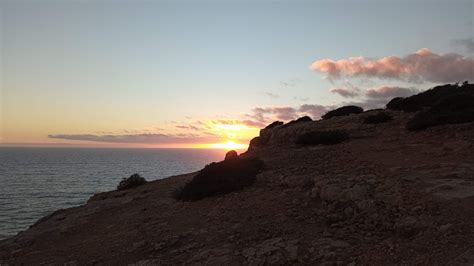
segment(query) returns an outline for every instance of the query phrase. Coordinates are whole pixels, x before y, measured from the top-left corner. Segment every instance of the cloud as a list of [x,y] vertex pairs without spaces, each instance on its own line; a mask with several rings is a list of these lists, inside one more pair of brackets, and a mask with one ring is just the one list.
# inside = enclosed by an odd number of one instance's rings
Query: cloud
[[438,54],[431,52],[428,48],[423,48],[414,53],[403,57],[389,56],[378,59],[370,59],[362,57],[353,57],[338,60],[328,59],[317,60],[310,66],[313,70],[326,73],[329,79],[339,79],[343,77],[364,77],[386,79],[392,79],[413,82],[426,82],[445,83],[462,81],[467,80],[474,80],[474,58],[466,57],[456,53]]
[[294,100],[303,101],[301,102],[306,102],[310,100],[310,98],[308,97],[298,97],[297,96],[293,97]]
[[113,135],[105,135],[83,134],[58,134],[56,135],[48,135],[48,138],[68,140],[87,141],[97,142],[118,143],[150,144],[170,144],[181,143],[185,144],[190,143],[200,143],[213,142],[219,140],[214,137],[205,137],[194,134],[176,134],[172,135],[162,134],[135,134]]
[[264,108],[260,107],[255,107],[257,108],[252,109],[252,113],[245,115],[250,118],[251,118],[256,121],[262,123],[268,123],[268,121],[277,119],[278,120],[286,120],[284,121],[295,119],[297,116],[297,111],[295,108],[291,107],[268,107]]
[[306,114],[310,116],[314,119],[318,119],[324,114],[332,107],[328,106],[316,105],[308,104],[303,104],[305,105],[301,105],[299,109],[299,112]]
[[359,96],[359,90],[352,88],[354,89],[344,88],[330,88],[329,92],[330,91],[332,93],[338,94],[343,97],[346,98],[354,98],[358,96]]
[[460,46],[461,46],[469,53],[474,53],[474,38],[468,38],[466,39],[458,39],[453,41],[454,44]]
[[356,101],[344,102],[339,106],[353,105],[362,107],[365,110],[367,110],[379,108],[384,108],[388,101],[386,98],[376,98],[370,99],[372,98],[367,98],[360,101]]
[[278,94],[276,94],[269,92],[265,92],[265,96],[266,95],[271,98],[276,99],[280,97]]
[[250,120],[242,120],[241,123],[249,127],[260,128],[262,128],[266,126],[266,124],[258,121]]
[[[318,119],[333,106],[327,106],[312,104],[304,104],[298,107],[290,107],[286,106],[282,107],[257,107],[252,110],[252,113],[245,115],[252,119],[252,125],[262,128],[268,124],[276,120],[288,121],[293,120],[299,117],[307,115],[311,116],[314,119]],[[245,119],[243,122],[245,125]]]
[[416,89],[410,88],[397,87],[387,86],[380,86],[382,87],[371,88],[367,89],[366,94],[367,98],[378,98],[389,99],[397,97],[406,97],[414,94],[418,92]]
[[201,129],[197,127],[192,125],[178,125],[175,127],[181,129],[195,130],[199,130]]
[[293,88],[297,86],[301,81],[300,79],[296,78],[295,79],[291,79],[287,81],[284,81],[280,82],[280,85],[285,88]]

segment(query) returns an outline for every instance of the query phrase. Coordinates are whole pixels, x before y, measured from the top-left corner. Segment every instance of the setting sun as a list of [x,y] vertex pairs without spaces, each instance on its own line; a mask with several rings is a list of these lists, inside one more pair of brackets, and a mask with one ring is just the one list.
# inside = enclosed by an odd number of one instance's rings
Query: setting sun
[[221,149],[233,150],[234,149],[245,149],[249,146],[248,145],[237,143],[236,143],[232,141],[228,141],[224,143],[220,143],[212,144],[211,143],[210,148]]

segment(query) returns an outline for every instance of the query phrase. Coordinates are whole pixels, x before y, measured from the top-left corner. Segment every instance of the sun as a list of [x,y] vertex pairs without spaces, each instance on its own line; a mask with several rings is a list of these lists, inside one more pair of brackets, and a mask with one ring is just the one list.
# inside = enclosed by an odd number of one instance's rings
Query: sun
[[210,146],[211,148],[220,149],[232,150],[237,149],[245,149],[249,146],[248,145],[237,143],[236,143],[232,141],[228,141],[224,143],[220,143],[212,144]]

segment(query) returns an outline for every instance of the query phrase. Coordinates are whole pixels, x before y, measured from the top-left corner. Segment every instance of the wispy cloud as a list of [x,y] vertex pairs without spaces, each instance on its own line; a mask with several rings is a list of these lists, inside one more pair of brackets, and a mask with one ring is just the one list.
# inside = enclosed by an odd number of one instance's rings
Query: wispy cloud
[[453,44],[460,46],[461,46],[469,53],[474,53],[474,38],[467,38],[465,39],[459,39],[453,40]]
[[438,54],[431,52],[428,48],[423,48],[414,53],[403,57],[393,56],[389,56],[378,59],[370,59],[362,57],[353,57],[338,60],[328,59],[317,60],[311,66],[312,69],[327,74],[328,78],[333,79],[339,79],[343,77],[366,77],[401,80],[411,82],[431,82],[440,83],[456,82],[474,79],[474,59],[456,53]]
[[182,144],[195,143],[202,143],[213,142],[217,141],[217,137],[205,137],[197,135],[191,134],[178,134],[174,135],[160,134],[134,134],[112,135],[105,135],[83,134],[59,134],[55,135],[48,135],[48,138],[68,140],[87,141],[97,142],[120,143],[148,144],[174,144],[178,143]]
[[354,98],[359,96],[360,95],[360,91],[358,89],[352,88],[347,88],[341,87],[337,88],[335,87],[328,90],[332,93],[333,93],[337,94],[345,98]]
[[281,97],[277,94],[269,92],[264,92],[265,95],[273,99],[276,99]]
[[294,100],[303,101],[301,102],[306,102],[310,100],[310,98],[308,97],[302,97],[297,96],[293,97]]

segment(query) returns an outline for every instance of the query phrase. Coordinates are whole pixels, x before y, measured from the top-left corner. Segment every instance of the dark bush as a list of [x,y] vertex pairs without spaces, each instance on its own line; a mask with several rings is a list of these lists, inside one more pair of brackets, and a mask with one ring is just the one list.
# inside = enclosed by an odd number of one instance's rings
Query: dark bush
[[175,199],[185,201],[193,201],[202,199],[206,197],[220,195],[235,191],[240,190],[254,183],[257,174],[260,173],[263,167],[263,162],[258,159],[238,159],[227,160],[217,163],[212,163],[208,165],[197,174],[190,182],[174,191],[173,196]]
[[123,190],[132,188],[145,184],[147,181],[137,173],[136,173],[127,178],[123,178],[122,180],[117,187],[117,190]]
[[264,128],[265,129],[271,129],[276,127],[280,125],[282,125],[285,123],[281,121],[275,121],[273,122]]
[[418,113],[407,123],[407,129],[412,131],[421,130],[434,126],[448,124],[452,124],[474,122],[474,96],[468,95],[455,95],[444,98],[429,109]]
[[405,98],[398,97],[393,99],[386,105],[387,109],[396,110],[407,112],[413,112],[420,111],[424,109],[429,108],[433,106],[445,98],[457,95],[474,95],[474,85],[469,83],[465,82],[462,86],[448,84],[440,86],[437,86],[431,89],[421,93]]
[[341,116],[346,116],[352,114],[358,114],[363,112],[363,110],[361,107],[355,106],[344,106],[328,112],[324,115],[321,117],[324,119],[328,119],[332,117]]
[[337,144],[349,139],[349,135],[346,131],[342,130],[332,130],[328,131],[314,131],[303,134],[298,137],[296,143],[302,145],[330,145]]
[[392,110],[402,110],[402,108],[405,98],[401,97],[396,97],[391,100],[386,104],[386,108]]
[[291,121],[286,124],[283,125],[283,127],[287,127],[292,125],[305,122],[309,122],[314,121],[308,116],[304,116],[299,118],[295,120],[293,120]]
[[385,112],[380,112],[378,113],[373,115],[369,115],[364,119],[364,123],[367,124],[378,124],[387,122],[392,120],[393,119],[391,115]]

